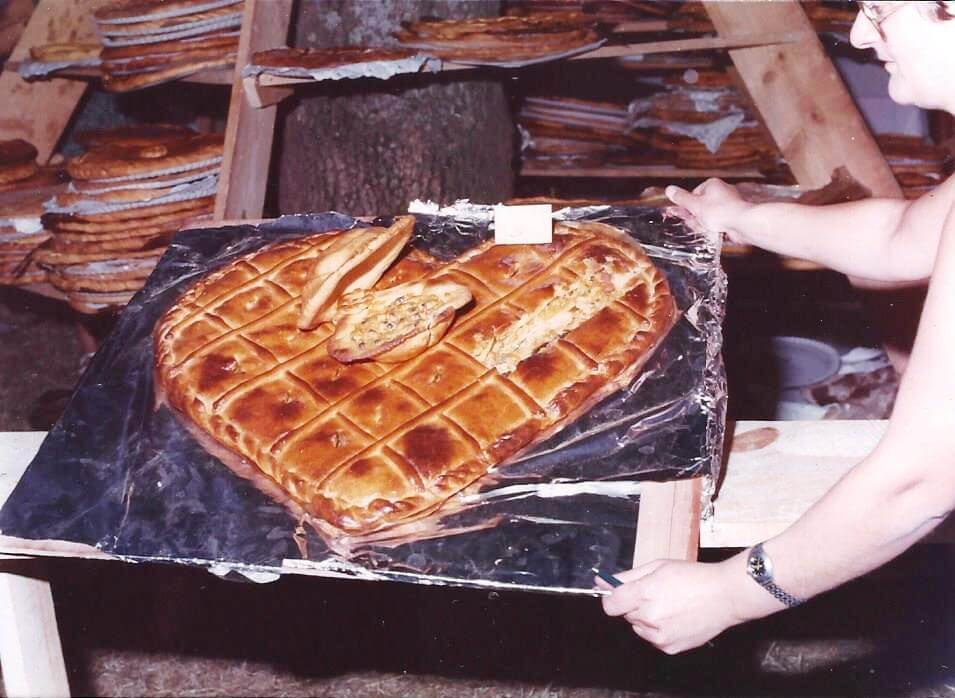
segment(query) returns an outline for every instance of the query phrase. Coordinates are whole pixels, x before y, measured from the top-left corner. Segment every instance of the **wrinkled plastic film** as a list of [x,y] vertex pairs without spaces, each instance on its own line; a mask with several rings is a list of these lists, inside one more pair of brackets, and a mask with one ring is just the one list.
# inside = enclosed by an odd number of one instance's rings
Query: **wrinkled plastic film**
[[[199,277],[271,242],[360,225],[347,216],[328,214],[284,217],[270,224],[187,231],[178,236],[91,363],[63,413],[0,515],[2,535],[85,544],[126,560],[160,560],[257,573],[288,572],[498,588],[533,589],[564,593],[592,593],[592,567],[614,570],[631,567],[641,481],[718,475],[723,436],[725,383],[720,354],[725,283],[715,243],[651,208],[594,207],[559,211],[555,217],[599,221],[619,227],[635,237],[668,278],[681,317],[635,380],[556,434],[488,474],[424,520],[365,538],[328,543],[283,506],[238,476],[201,447],[175,415],[155,402],[151,333],[159,316]],[[419,215],[412,244],[441,259],[450,259],[489,238],[489,222],[478,205],[456,215]]]
[[397,75],[440,71],[442,64],[440,59],[423,54],[419,54],[407,58],[391,60],[365,61],[324,68],[309,68],[301,66],[265,66],[250,64],[243,69],[243,78],[265,74],[281,77],[309,79],[317,81],[369,78],[386,80]]

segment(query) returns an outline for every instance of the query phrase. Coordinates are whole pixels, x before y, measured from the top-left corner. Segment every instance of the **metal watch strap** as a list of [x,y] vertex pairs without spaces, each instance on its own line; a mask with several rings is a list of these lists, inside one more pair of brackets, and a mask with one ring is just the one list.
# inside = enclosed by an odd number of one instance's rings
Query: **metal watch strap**
[[[772,561],[763,549],[763,544],[759,543],[752,548],[747,563],[747,572],[750,577],[786,606],[790,608],[803,604],[804,600],[791,595],[778,586],[773,580]],[[751,566],[753,561],[762,569],[755,573]]]
[[773,582],[760,582],[761,585],[778,600],[785,604],[787,607],[791,608],[802,604],[804,600],[793,596],[783,590]]

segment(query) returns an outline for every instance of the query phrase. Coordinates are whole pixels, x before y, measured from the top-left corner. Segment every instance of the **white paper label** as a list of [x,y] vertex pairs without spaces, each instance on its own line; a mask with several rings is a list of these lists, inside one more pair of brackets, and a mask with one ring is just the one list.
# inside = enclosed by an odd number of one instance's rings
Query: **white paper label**
[[495,206],[495,244],[547,244],[552,242],[552,206],[548,204],[533,204],[535,205]]

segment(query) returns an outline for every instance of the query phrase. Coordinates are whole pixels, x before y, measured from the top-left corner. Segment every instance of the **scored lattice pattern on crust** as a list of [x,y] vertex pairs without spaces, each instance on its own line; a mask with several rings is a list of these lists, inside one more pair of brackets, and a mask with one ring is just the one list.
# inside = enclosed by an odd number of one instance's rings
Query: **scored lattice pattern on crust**
[[[253,463],[307,512],[341,530],[362,534],[430,511],[503,461],[560,428],[605,395],[629,382],[671,326],[677,313],[664,276],[629,237],[608,225],[559,223],[551,245],[495,246],[487,243],[445,265],[415,251],[402,260],[378,283],[379,288],[421,278],[446,279],[467,285],[475,297],[441,341],[417,357],[396,366],[369,361],[343,365],[328,355],[325,344],[332,331],[327,323],[308,333],[296,329],[301,290],[312,264],[335,237],[327,233],[275,245],[237,260],[196,283],[158,323],[155,338],[158,381],[168,403],[228,450]],[[588,277],[592,260],[636,270],[637,281],[626,293],[563,336],[522,361],[506,376],[482,363],[480,349],[490,338],[542,304],[558,283]]]

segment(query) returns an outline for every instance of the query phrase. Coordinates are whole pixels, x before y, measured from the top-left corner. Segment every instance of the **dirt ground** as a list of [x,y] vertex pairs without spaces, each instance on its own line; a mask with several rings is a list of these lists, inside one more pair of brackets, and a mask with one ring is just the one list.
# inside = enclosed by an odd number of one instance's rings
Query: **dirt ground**
[[[792,611],[731,631],[699,650],[671,658],[653,650],[633,636],[626,625],[606,619],[594,599],[290,577],[265,585],[227,581],[200,570],[173,566],[66,560],[31,563],[30,570],[50,576],[73,693],[108,696],[216,695],[482,697],[486,696],[607,698],[625,696],[955,696],[955,611],[952,590],[955,557],[948,546],[923,545],[876,573]],[[0,430],[47,429],[58,413],[84,362],[72,315],[57,303],[0,288]],[[743,304],[729,314],[728,344],[751,331],[752,323],[780,316],[761,290],[759,306]],[[798,312],[799,290],[784,303]]]

